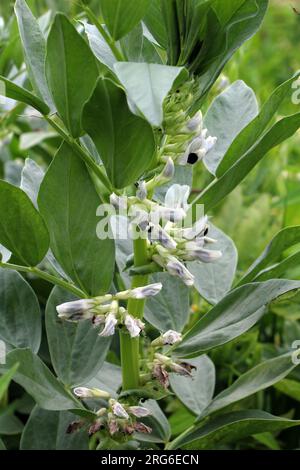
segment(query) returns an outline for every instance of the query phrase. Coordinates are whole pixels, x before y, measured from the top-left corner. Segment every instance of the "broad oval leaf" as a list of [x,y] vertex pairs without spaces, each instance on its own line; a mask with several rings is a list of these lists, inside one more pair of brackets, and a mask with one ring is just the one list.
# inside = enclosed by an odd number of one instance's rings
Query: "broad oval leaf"
[[97,148],[113,186],[117,188],[123,188],[138,180],[138,179],[149,166],[154,155],[155,145],[154,138],[151,126],[143,119],[131,113],[128,107],[125,93],[122,89],[109,80],[100,78],[90,100],[85,106],[83,114],[83,126],[86,132],[89,134]]
[[38,405],[42,408],[49,410],[75,410],[80,409],[84,411],[83,407],[79,401],[69,393],[50,371],[37,355],[33,354],[31,350],[27,349],[16,349],[7,354],[6,368],[11,368],[14,364],[19,363],[19,367],[14,376],[13,380],[24,388],[28,394],[32,396]]
[[23,264],[31,266],[36,266],[44,257],[49,247],[49,235],[42,217],[38,212],[24,191],[4,181],[0,181],[0,242],[9,250],[13,253],[18,260]]
[[209,131],[209,135],[217,137],[217,143],[204,159],[205,166],[214,175],[217,168],[226,153],[227,150],[235,138],[245,126],[257,116],[258,112],[258,104],[253,90],[246,85],[242,80],[237,80],[214,100],[207,113],[204,120],[205,126]]
[[197,426],[188,433],[183,434],[174,440],[168,447],[169,450],[178,448],[195,450],[210,449],[216,449],[216,446],[219,445],[238,441],[246,437],[263,432],[274,432],[300,425],[300,420],[292,420],[285,418],[275,416],[260,410],[243,410],[224,414],[214,418],[206,424]]
[[162,332],[164,332],[170,329],[177,331],[182,331],[189,317],[189,289],[184,285],[180,279],[165,273],[157,273],[152,276],[151,282],[160,282],[163,284],[163,288],[159,294],[154,297],[148,299],[146,303],[145,317],[149,323]]
[[186,78],[187,72],[184,68],[165,65],[133,62],[119,62],[114,65],[115,72],[118,78],[123,85],[131,102],[133,102],[150,124],[157,127],[161,125],[163,120],[163,103],[165,98],[172,88],[175,81]]
[[73,433],[67,433],[68,426],[73,422],[79,419],[73,414],[66,411],[52,411],[44,410],[36,406],[31,413],[23,431],[20,446],[20,450],[88,450],[88,434],[85,426],[82,430],[77,430]]
[[182,357],[194,357],[211,349],[226,343],[246,332],[261,318],[264,313],[266,305],[280,296],[288,292],[299,290],[300,286],[300,281],[280,280],[276,279],[260,283],[255,283],[247,284],[236,289],[231,292],[197,322],[185,335],[182,342],[175,349],[176,354]]
[[46,43],[45,39],[42,33],[38,22],[32,13],[25,0],[17,0],[15,4],[15,11],[19,27],[20,37],[22,42],[29,79],[35,92],[47,103],[50,108],[53,108],[53,104],[46,80],[45,71]]
[[297,74],[282,84],[273,92],[268,100],[264,104],[257,117],[250,122],[240,133],[232,143],[218,167],[216,172],[218,177],[222,176],[251,146],[255,144],[270,123],[284,99],[291,93],[292,83],[296,80]]
[[280,258],[285,250],[299,243],[300,243],[300,226],[293,226],[291,227],[287,227],[283,229],[276,234],[260,256],[251,266],[248,271],[239,283],[239,285],[242,284],[247,283],[256,278],[262,270],[275,261]]
[[153,430],[150,434],[143,434],[141,433],[135,434],[135,438],[140,441],[143,441],[157,443],[165,443],[169,441],[171,434],[170,426],[168,420],[164,414],[160,407],[156,401],[151,399],[144,402],[143,404],[151,413],[151,415],[143,419],[142,421]]
[[189,363],[195,366],[192,375],[192,381],[190,377],[186,377],[175,374],[170,374],[170,383],[173,391],[183,404],[196,415],[200,415],[205,408],[210,404],[214,393],[216,376],[214,364],[208,356],[203,355],[199,357],[189,360]]
[[206,212],[214,207],[240,183],[247,175],[262,159],[270,150],[283,142],[293,135],[300,128],[300,113],[295,114],[284,118],[279,121],[266,133],[234,164],[228,170],[197,198],[193,202],[193,204],[204,204]]
[[96,375],[103,365],[112,338],[104,338],[99,336],[99,328],[94,328],[90,320],[82,321],[74,323],[59,319],[56,309],[56,306],[68,301],[74,300],[74,296],[55,286],[48,300],[46,308],[46,328],[49,348],[53,367],[59,379],[65,384],[69,386],[73,386],[84,385]]
[[218,241],[213,247],[217,250],[221,250],[222,256],[220,259],[212,263],[207,264],[199,262],[188,263],[188,268],[195,277],[195,287],[200,294],[211,304],[215,304],[221,300],[231,288],[235,275],[238,258],[237,250],[233,241],[222,231],[211,224],[210,225],[209,236]]
[[38,201],[40,210],[44,217],[50,234],[50,246],[57,260],[67,274],[81,289],[91,295],[95,295],[109,291],[112,279],[114,266],[114,240],[107,239],[101,240],[97,237],[96,230],[99,219],[96,214],[100,201],[85,165],[67,144],[63,144],[57,153],[45,176],[40,189]]
[[291,352],[283,355],[276,357],[259,364],[242,375],[230,386],[217,395],[207,408],[203,411],[202,416],[207,416],[230,405],[269,387],[281,380],[291,372],[297,365],[293,362]]
[[101,0],[100,3],[102,14],[106,25],[112,37],[117,40],[124,36],[136,26],[142,19],[145,15],[151,0],[139,0],[138,2],[135,0]]
[[[46,76],[53,100],[60,115],[65,125],[73,137],[78,137],[82,134],[81,121],[82,110],[85,103],[90,96],[95,85],[98,75],[96,60],[88,45],[65,15],[58,13],[55,17],[55,19],[48,37],[47,45],[46,66]],[[84,73],[84,80],[81,79]]]
[[39,304],[36,296],[31,287],[19,273],[5,269],[0,269],[0,338],[11,347],[16,348],[29,348],[34,352],[38,352],[41,340],[41,314]]
[[43,115],[49,114],[50,110],[47,104],[30,92],[11,81],[0,75],[0,95],[26,104],[34,108],[38,111]]

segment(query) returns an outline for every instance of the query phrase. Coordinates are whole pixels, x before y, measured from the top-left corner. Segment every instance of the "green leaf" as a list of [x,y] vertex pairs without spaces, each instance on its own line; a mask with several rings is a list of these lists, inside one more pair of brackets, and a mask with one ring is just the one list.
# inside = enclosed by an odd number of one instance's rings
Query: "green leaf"
[[187,264],[189,270],[195,277],[195,287],[200,294],[211,304],[215,304],[222,299],[231,288],[235,275],[238,258],[237,250],[234,243],[224,232],[210,224],[209,236],[217,241],[213,248],[222,252],[222,257],[218,260],[210,264],[206,264],[199,262],[193,262]]
[[6,450],[5,444],[3,442],[1,438],[0,440],[0,450]]
[[50,235],[50,246],[57,260],[63,269],[80,288],[91,295],[107,292],[111,284],[114,266],[114,241],[109,239],[100,240],[96,233],[97,225],[101,219],[96,214],[97,209],[100,204],[100,200],[91,180],[85,164],[78,158],[67,144],[63,144],[57,153],[45,176],[40,189],[38,201],[39,207],[48,227]]
[[204,204],[206,211],[208,211],[218,204],[221,200],[233,190],[261,160],[270,150],[283,142],[293,135],[300,128],[300,113],[295,114],[284,118],[279,121],[251,148],[233,165],[228,170],[194,201],[194,204]]
[[30,285],[24,279],[19,273],[5,269],[0,269],[0,338],[12,347],[17,348],[30,348],[34,353],[39,350],[41,339],[41,316],[39,304],[36,296]]
[[216,170],[234,139],[249,122],[253,120],[258,113],[258,104],[253,90],[246,85],[242,80],[237,80],[214,100],[207,113],[204,120],[205,128],[207,128],[209,135],[217,137],[217,143],[207,155],[204,160],[205,165],[212,174],[215,174]]
[[265,281],[269,279],[284,277],[290,278],[290,276],[285,276],[289,269],[296,268],[296,270],[299,265],[300,261],[300,250],[272,266],[268,268],[264,269],[255,277],[255,281]]
[[102,64],[106,65],[109,69],[113,70],[113,66],[117,61],[109,46],[101,35],[96,26],[86,23],[84,23],[85,32],[87,36],[91,50],[95,56]]
[[169,441],[171,434],[170,427],[167,419],[158,404],[155,400],[148,400],[142,404],[147,408],[147,409],[151,411],[151,415],[148,417],[142,419],[142,422],[151,428],[152,430],[151,434],[143,434],[139,433],[135,434],[135,438],[140,441],[143,441],[157,443],[165,443]]
[[275,388],[280,392],[300,402],[300,384],[298,381],[290,379],[283,379],[275,385]]
[[143,27],[141,23],[140,23],[129,33],[121,39],[120,44],[122,50],[125,55],[128,62],[141,62],[154,63],[162,64],[162,60],[156,48],[152,42],[144,34]]
[[19,418],[14,415],[15,407],[14,403],[11,403],[11,404],[5,407],[4,409],[0,410],[0,435],[4,435],[11,436],[17,435],[21,433],[23,429],[23,424],[20,420]]
[[33,203],[36,208],[38,207],[37,202],[38,194],[41,183],[44,177],[44,172],[42,168],[33,160],[29,158],[25,159],[25,164],[22,171],[20,188],[25,192]]
[[259,257],[252,265],[239,283],[239,285],[244,284],[250,282],[257,277],[262,270],[272,263],[281,258],[285,250],[299,243],[300,243],[300,226],[293,226],[291,227],[287,227],[278,232],[271,241],[263,252]]
[[103,18],[108,29],[112,37],[117,40],[126,35],[130,31],[142,20],[146,13],[148,7],[151,2],[148,0],[139,0],[137,3],[136,0],[101,0],[100,4]]
[[35,93],[47,103],[50,108],[53,108],[53,104],[46,80],[45,73],[46,41],[40,29],[38,22],[24,0],[17,0],[15,4],[15,12],[18,23],[20,36],[23,47],[25,60],[29,78]]
[[167,33],[161,7],[161,0],[151,0],[147,11],[143,21],[147,27],[147,28],[156,41],[165,49],[167,48],[168,40]]
[[122,381],[122,372],[120,367],[114,364],[108,362],[104,362],[100,370],[87,385],[90,388],[98,388],[105,391],[109,392],[113,397],[117,397],[117,390],[121,387]]
[[247,284],[236,289],[231,292],[197,322],[185,335],[182,342],[176,348],[176,355],[183,357],[194,357],[211,349],[226,343],[246,332],[261,318],[264,313],[266,305],[285,293],[300,289],[300,281],[276,280],[277,279],[259,283]]
[[84,385],[96,375],[103,365],[112,338],[103,338],[99,336],[99,328],[95,328],[90,320],[82,321],[75,323],[62,320],[58,318],[56,306],[69,301],[74,300],[74,296],[55,286],[48,300],[46,308],[46,328],[49,348],[53,367],[59,379],[65,384],[72,387],[80,385]]
[[177,374],[170,374],[170,383],[173,391],[183,404],[196,415],[200,415],[204,409],[208,406],[212,399],[215,387],[215,368],[213,363],[209,357],[205,355],[203,355],[188,362],[197,368],[192,371],[192,381],[190,377],[184,377]]
[[[266,12],[268,4],[268,0],[261,0],[258,2],[255,0],[244,0],[240,7],[235,10],[235,4],[232,10],[234,14],[230,14],[222,15],[221,21],[211,8],[208,17],[208,21],[202,47],[192,67],[195,72],[200,75],[199,98],[195,100],[192,111],[196,112],[199,108],[204,97],[213,85],[222,70],[235,51],[246,41],[253,36],[260,26]],[[214,37],[213,45],[211,40]]]
[[20,261],[26,265],[33,266],[37,265],[44,257],[49,247],[49,236],[43,220],[41,216],[37,211],[27,195],[20,189],[4,181],[0,181],[0,212],[1,216],[0,223],[0,242],[16,256]]
[[21,102],[33,107],[43,115],[49,114],[50,110],[47,104],[33,94],[27,90],[17,85],[11,81],[0,75],[0,95],[4,96],[11,99]]
[[293,83],[296,79],[298,75],[295,75],[277,88],[263,106],[258,116],[249,123],[240,133],[232,143],[218,167],[216,173],[219,178],[241,157],[257,142],[264,132],[276,113],[279,107],[287,96],[291,93]]
[[50,411],[44,410],[36,406],[33,410],[27,422],[22,435],[20,446],[20,450],[88,450],[88,434],[85,426],[83,429],[77,430],[73,433],[67,433],[68,426],[73,422],[78,421],[78,418],[72,413],[65,411]]
[[[46,68],[46,76],[53,100],[62,119],[67,128],[74,137],[78,137],[82,134],[81,121],[82,110],[84,105],[90,96],[95,85],[98,75],[96,60],[88,45],[65,15],[58,13],[55,17],[55,19],[48,37],[47,45]],[[81,80],[82,74],[84,74],[84,80]]]
[[164,332],[170,329],[177,331],[182,331],[188,320],[189,314],[189,289],[184,285],[180,279],[165,273],[157,273],[152,276],[151,282],[160,282],[163,284],[163,288],[159,294],[154,297],[148,299],[146,303],[145,317],[149,323],[162,332]]
[[138,109],[148,121],[152,125],[158,127],[162,124],[163,118],[163,103],[165,98],[172,88],[175,81],[184,79],[188,74],[184,68],[157,64],[140,63],[132,62],[117,62],[114,66],[115,71],[118,78],[125,88],[130,101],[134,103]]
[[300,420],[295,421],[288,419],[274,416],[261,410],[244,410],[225,414],[214,418],[206,424],[198,426],[188,433],[183,434],[177,438],[169,445],[168,449],[177,449],[175,448],[196,450],[207,449],[215,449],[219,445],[238,441],[246,437],[262,432],[275,432],[295,426],[300,425]]
[[31,350],[27,349],[16,349],[8,353],[6,367],[10,368],[19,362],[19,367],[14,376],[13,380],[24,388],[28,394],[32,396],[38,405],[43,408],[49,410],[67,410],[84,409],[78,400],[73,397],[71,393],[67,392],[63,386],[54,376],[37,355],[33,354]]
[[273,385],[278,382],[290,373],[298,364],[293,363],[291,353],[288,353],[268,360],[254,367],[242,375],[230,386],[217,395],[206,409],[203,411],[202,416],[207,416],[228,406],[252,395]]
[[143,119],[131,113],[128,107],[125,93],[122,89],[109,80],[100,78],[90,100],[85,106],[83,114],[83,127],[93,140],[101,157],[109,177],[114,187],[119,188],[125,187],[138,180],[138,179],[149,166],[154,156],[155,144],[151,126]]
[[11,381],[14,375],[18,368],[18,364],[15,364],[14,366],[3,375],[0,378],[0,402],[8,389]]

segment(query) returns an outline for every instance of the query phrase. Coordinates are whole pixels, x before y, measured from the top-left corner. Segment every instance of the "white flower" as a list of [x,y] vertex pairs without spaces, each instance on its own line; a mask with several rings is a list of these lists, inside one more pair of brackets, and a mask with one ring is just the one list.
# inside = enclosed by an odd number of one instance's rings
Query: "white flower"
[[57,312],[59,318],[66,320],[73,321],[77,321],[87,319],[91,319],[94,315],[92,311],[95,305],[94,301],[90,299],[80,299],[82,300],[73,301],[64,303],[56,307]]
[[143,299],[157,295],[161,290],[162,288],[162,284],[160,283],[155,283],[145,286],[136,288],[131,290],[130,293],[130,298],[139,299]]
[[111,313],[106,316],[104,329],[102,331],[99,335],[99,336],[106,337],[114,335],[115,331],[115,327],[118,322],[118,321],[114,313]]
[[115,400],[110,400],[110,404],[114,415],[120,418],[128,419],[129,417],[129,416],[124,407],[120,403]]
[[145,181],[141,181],[140,183],[139,181],[138,188],[136,193],[136,197],[142,201],[146,199],[147,197],[147,190],[146,183]]
[[177,277],[181,278],[185,285],[189,287],[193,286],[195,278],[194,277],[183,264],[178,259],[174,257],[170,257],[166,265],[166,268],[169,273],[174,276],[179,276]]
[[130,334],[131,338],[139,337],[140,333],[144,327],[145,326],[143,322],[127,313],[127,315],[125,317],[124,323],[126,327]]
[[73,391],[76,396],[83,399],[86,398],[110,398],[110,394],[107,392],[103,391],[99,389],[93,388],[92,389],[84,387],[78,387],[73,390]]
[[217,141],[217,137],[210,137],[212,136],[207,137],[208,129],[203,129],[198,136],[191,141],[186,150],[184,154],[177,160],[180,165],[192,164],[192,165],[203,159],[212,148],[213,148]]
[[199,134],[202,130],[203,122],[203,118],[202,113],[203,112],[199,111],[190,119],[186,125],[188,132],[195,133]]
[[210,263],[219,260],[222,256],[222,252],[218,250],[208,250],[204,248],[194,252],[195,258],[196,258],[205,263]]
[[149,240],[152,242],[158,242],[164,247],[169,250],[173,250],[176,249],[177,245],[174,239],[159,225],[155,225],[152,223],[149,224],[148,234]]
[[182,341],[182,337],[181,333],[177,332],[173,330],[169,330],[162,335],[162,340],[164,345],[172,345]]
[[129,413],[134,415],[135,416],[140,418],[145,417],[146,417],[152,414],[151,411],[144,407],[140,406],[130,406],[128,409]]
[[165,197],[165,206],[169,208],[176,209],[183,209],[186,213],[189,207],[188,200],[190,193],[190,188],[188,185],[184,185],[174,184],[168,190]]

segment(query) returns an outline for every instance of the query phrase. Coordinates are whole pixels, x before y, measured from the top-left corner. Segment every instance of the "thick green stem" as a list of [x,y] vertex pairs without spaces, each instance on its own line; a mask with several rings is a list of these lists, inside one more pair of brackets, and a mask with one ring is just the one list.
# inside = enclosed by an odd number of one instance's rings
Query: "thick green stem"
[[[139,338],[131,338],[127,332],[120,331],[121,362],[122,366],[123,390],[127,390],[139,388],[140,384],[139,369]],[[135,266],[144,266],[147,262],[147,240],[140,238],[134,241],[134,258]],[[128,313],[136,318],[143,319],[144,311],[145,300],[129,299],[127,307]],[[148,275],[135,275],[132,280],[132,288],[140,287],[146,285],[148,281]]]

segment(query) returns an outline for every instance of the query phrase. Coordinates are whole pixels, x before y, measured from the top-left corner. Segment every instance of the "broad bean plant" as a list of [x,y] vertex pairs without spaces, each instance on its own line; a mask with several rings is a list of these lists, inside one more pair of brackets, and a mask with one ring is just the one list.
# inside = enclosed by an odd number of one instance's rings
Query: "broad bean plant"
[[[24,115],[23,127],[37,145],[46,136],[57,150],[54,157],[42,162],[27,158],[19,184],[0,180],[1,305],[0,338],[7,351],[1,368],[0,395],[4,396],[12,379],[35,401],[20,440],[20,449],[210,449],[236,442],[245,437],[278,431],[299,425],[299,421],[243,405],[248,398],[279,382],[296,368],[299,361],[292,348],[282,349],[243,373],[228,388],[215,390],[216,374],[211,352],[235,340],[261,322],[270,303],[293,297],[300,288],[300,281],[281,278],[287,267],[297,263],[298,251],[283,259],[281,254],[300,242],[300,227],[288,227],[280,231],[246,273],[236,273],[237,251],[232,240],[213,223],[212,210],[237,187],[270,150],[292,136],[300,126],[300,112],[274,120],[280,105],[292,96],[297,75],[287,78],[260,108],[253,91],[241,80],[230,84],[221,72],[236,50],[259,29],[267,9],[268,0],[99,0],[99,6],[80,1],[74,15],[50,11],[37,19],[24,0],[16,0],[13,23],[22,48],[19,68],[8,63],[0,79],[2,107]],[[184,405],[189,417],[174,436],[168,420],[175,399]],[[33,288],[39,279],[54,288],[42,299]],[[193,169],[204,174],[203,187],[193,186]],[[192,300],[200,298],[203,311],[193,312]]]

